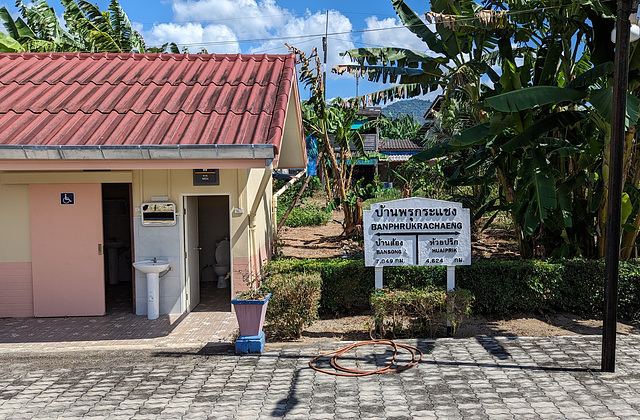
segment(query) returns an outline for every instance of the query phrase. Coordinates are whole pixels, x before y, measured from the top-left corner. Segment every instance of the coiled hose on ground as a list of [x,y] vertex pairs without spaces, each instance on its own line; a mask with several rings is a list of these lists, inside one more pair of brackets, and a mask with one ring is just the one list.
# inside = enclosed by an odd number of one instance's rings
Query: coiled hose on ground
[[[394,341],[387,339],[373,339],[371,340],[355,343],[337,350],[322,354],[309,361],[309,366],[315,370],[323,373],[340,376],[355,377],[376,374],[399,372],[410,368],[418,364],[423,358],[423,353],[415,347],[408,345],[395,343]],[[358,370],[345,367],[338,363],[338,358],[357,347],[380,344],[392,346],[394,349],[393,357],[388,365],[378,369],[372,370]],[[405,349],[411,353],[412,357],[411,361],[405,365],[401,366],[396,366],[396,358],[399,348]],[[320,359],[331,355],[333,355],[329,361],[330,364],[336,371],[330,371],[319,368],[313,363]]]

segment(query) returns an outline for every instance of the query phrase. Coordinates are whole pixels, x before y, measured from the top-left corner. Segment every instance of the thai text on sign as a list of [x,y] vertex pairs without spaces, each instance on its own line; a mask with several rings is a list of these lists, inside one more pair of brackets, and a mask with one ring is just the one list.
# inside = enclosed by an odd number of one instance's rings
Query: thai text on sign
[[364,230],[365,265],[374,267],[417,265],[444,265],[448,266],[467,265],[471,263],[470,217],[468,209],[463,209],[461,203],[415,197],[373,204],[370,210],[363,212]]

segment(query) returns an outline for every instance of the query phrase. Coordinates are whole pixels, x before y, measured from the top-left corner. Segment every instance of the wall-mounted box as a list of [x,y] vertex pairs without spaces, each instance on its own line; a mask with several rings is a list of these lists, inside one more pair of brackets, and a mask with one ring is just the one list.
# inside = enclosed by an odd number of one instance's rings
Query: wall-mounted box
[[141,207],[141,220],[143,226],[172,226],[176,224],[176,207],[174,203],[166,202],[155,202],[151,203],[143,203]]

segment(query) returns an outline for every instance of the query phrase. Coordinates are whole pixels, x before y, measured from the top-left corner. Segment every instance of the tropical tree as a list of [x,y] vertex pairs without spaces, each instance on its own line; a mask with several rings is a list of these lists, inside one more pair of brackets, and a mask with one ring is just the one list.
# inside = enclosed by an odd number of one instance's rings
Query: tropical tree
[[367,122],[366,127],[378,127],[380,138],[385,139],[397,139],[420,140],[418,133],[422,125],[415,120],[412,115],[403,114],[383,116],[381,118]]
[[140,34],[132,28],[130,20],[117,0],[111,0],[107,11],[100,11],[97,5],[92,4],[84,0],[60,0],[65,7],[64,17],[71,34],[82,41],[86,51],[95,52],[144,52],[146,48],[143,40]]
[[18,0],[16,4],[22,16],[15,21],[5,6],[0,9],[0,17],[8,34],[3,36],[4,40],[0,42],[0,48],[6,52],[24,51],[45,52],[78,51],[82,49],[80,42],[63,29],[53,8],[49,6],[46,0],[39,0],[30,7],[26,6],[23,2]]
[[[372,79],[382,78],[401,85],[369,96],[373,102],[423,93],[437,86],[443,89],[446,100],[461,100],[471,106],[472,123],[417,158],[423,160],[446,155],[450,171],[449,184],[475,186],[497,181],[501,193],[480,207],[481,211],[505,209],[511,213],[522,257],[557,255],[600,256],[604,234],[602,223],[606,216],[606,195],[608,176],[606,149],[610,116],[612,46],[609,36],[614,14],[604,2],[560,0],[547,9],[542,1],[536,10],[531,10],[532,3],[515,0],[501,2],[485,1],[485,8],[473,2],[433,0],[427,18],[435,22],[435,33],[401,0],[391,1],[404,25],[425,42],[436,57],[390,48],[350,50],[346,53],[357,63],[337,70],[365,72]],[[627,176],[628,215],[640,211],[636,146],[633,127],[637,121],[638,100],[630,96],[628,113]],[[640,221],[640,214],[627,222],[627,245],[634,242]],[[640,68],[637,49],[631,59],[632,69]]]
[[66,9],[63,14],[68,31],[64,30],[53,8],[44,0],[39,0],[29,6],[18,0],[16,4],[22,16],[14,20],[6,8],[0,8],[0,16],[7,31],[6,35],[0,33],[0,50],[7,52],[27,51],[36,52],[74,52],[78,51],[93,52],[146,52],[145,44],[140,34],[132,28],[130,21],[117,0],[111,0],[107,11],[102,11],[95,5],[83,0],[60,0]]
[[[310,90],[310,98],[303,106],[303,120],[306,134],[314,136],[323,148],[319,151],[329,162],[336,191],[336,200],[342,207],[344,214],[344,234],[350,236],[357,233],[361,225],[362,215],[362,202],[351,194],[352,186],[352,176],[357,157],[352,155],[351,150],[352,144],[361,156],[365,156],[362,138],[358,131],[351,128],[358,110],[357,104],[346,102],[339,98],[333,101],[330,106],[326,105],[322,72],[322,66],[315,49],[309,58],[303,52],[294,47],[287,45],[288,49],[297,55],[300,66],[299,74],[301,83]],[[337,145],[338,153],[337,157],[334,149]],[[328,190],[328,198],[332,196],[332,192]]]

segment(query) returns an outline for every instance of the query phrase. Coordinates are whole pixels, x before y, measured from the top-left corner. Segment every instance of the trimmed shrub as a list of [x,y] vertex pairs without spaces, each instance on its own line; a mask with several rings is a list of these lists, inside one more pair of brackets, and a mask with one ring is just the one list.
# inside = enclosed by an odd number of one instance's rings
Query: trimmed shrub
[[455,333],[456,329],[470,313],[471,304],[473,297],[468,290],[457,289],[448,293],[443,288],[427,287],[418,289],[404,290],[393,290],[385,289],[384,292],[376,293],[371,296],[371,309],[376,329],[376,333],[382,337],[397,337],[436,336],[446,324],[445,320],[451,321]]
[[374,288],[374,276],[373,269],[365,269],[363,260],[327,259],[281,259],[270,262],[266,269],[267,276],[274,272],[290,275],[302,272],[319,272],[322,279],[322,295],[320,301],[320,315],[330,316],[360,314],[369,310],[369,297]]
[[297,338],[301,337],[304,327],[312,324],[318,317],[318,310],[321,292],[322,281],[319,272],[312,272],[308,273],[297,273],[293,275],[285,274],[274,274],[266,278],[261,287],[263,291],[273,293],[266,311],[266,319],[269,323],[269,327],[275,333],[283,337]]
[[[558,311],[600,316],[603,310],[604,282],[604,260],[561,259],[548,261],[526,260],[476,260],[469,266],[456,267],[456,287],[469,290],[475,299],[473,308],[475,313],[486,314],[504,314],[521,311]],[[285,259],[271,262],[267,269],[276,272],[290,273],[313,271],[320,273],[323,283],[320,304],[321,314],[326,316],[360,314],[364,313],[370,309],[369,297],[374,290],[374,268],[364,266],[364,260],[325,259],[311,260],[291,260]],[[388,267],[384,269],[384,287],[392,290],[410,290],[415,288],[444,287],[446,283],[446,267]],[[619,264],[619,296],[618,315],[625,318],[640,319],[640,261],[626,261]]]

